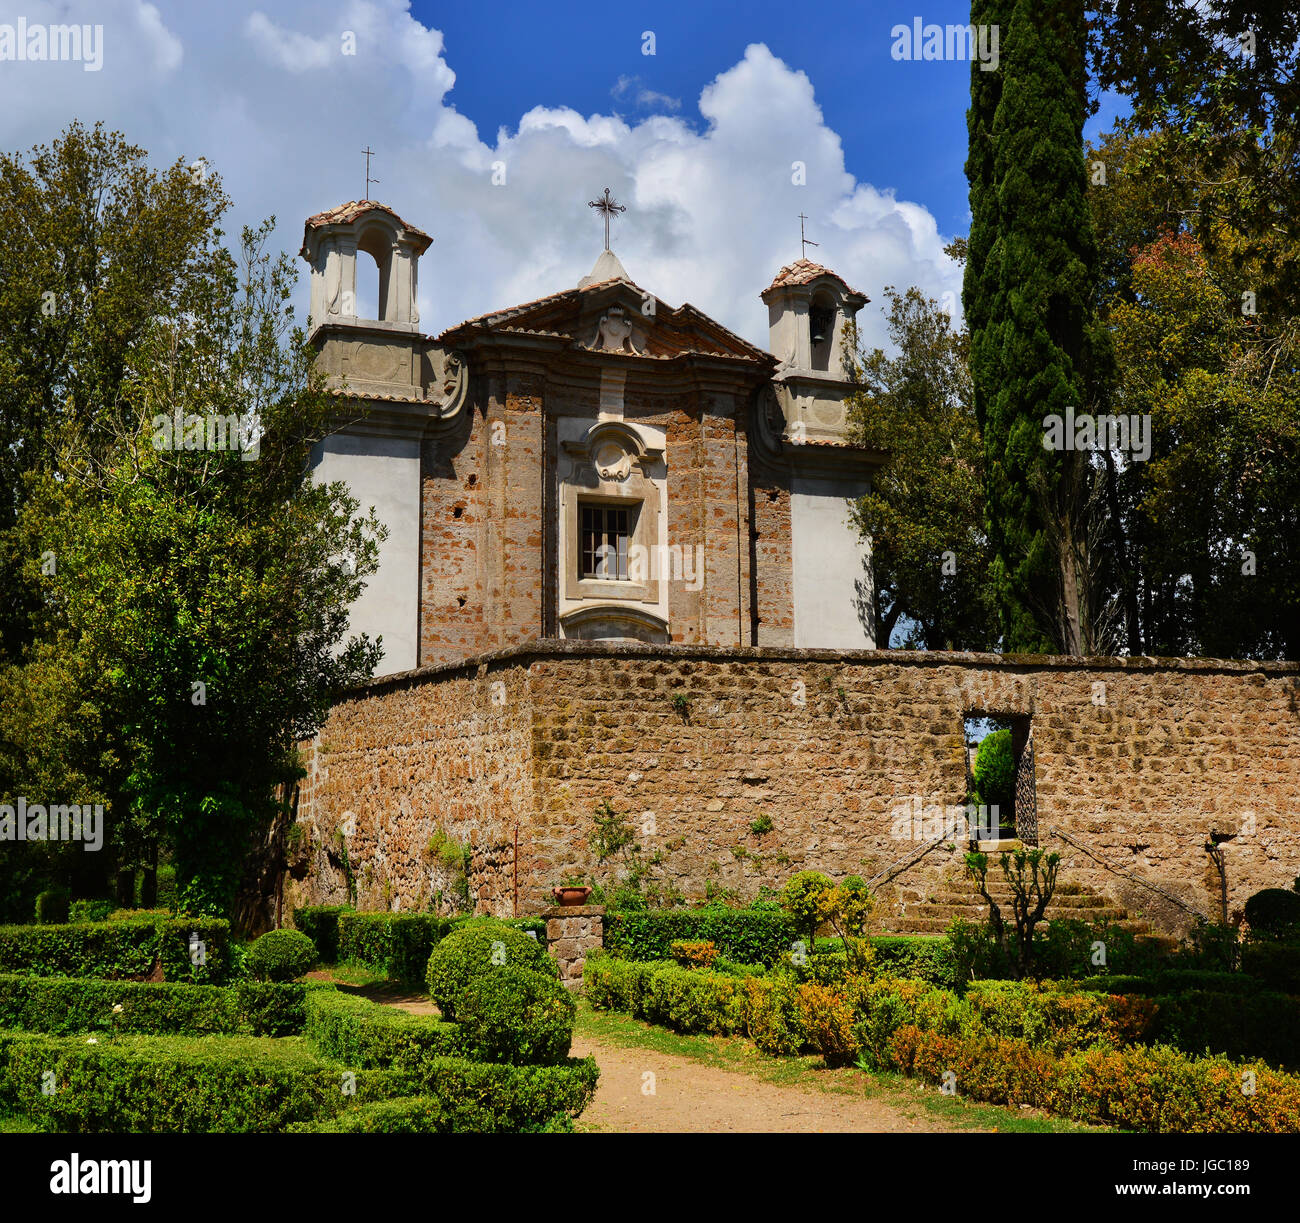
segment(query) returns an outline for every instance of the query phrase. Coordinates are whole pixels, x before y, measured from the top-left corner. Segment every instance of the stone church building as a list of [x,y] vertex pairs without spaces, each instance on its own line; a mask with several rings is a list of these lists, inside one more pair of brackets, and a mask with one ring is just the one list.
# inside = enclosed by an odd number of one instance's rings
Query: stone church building
[[[867,299],[826,268],[802,259],[782,269],[762,294],[769,311],[771,353],[755,347],[689,304],[671,305],[635,283],[609,248],[579,284],[460,323],[434,338],[419,330],[417,265],[432,239],[381,204],[352,202],[307,220],[302,253],[311,265],[311,324],[321,363],[339,389],[345,418],[318,454],[317,478],[346,480],[363,507],[373,505],[389,530],[379,572],[353,610],[351,631],[383,636],[385,674],[541,639],[625,640],[728,645],[873,646],[867,551],[846,517],[882,456],[847,443],[842,358],[847,328]],[[378,264],[378,319],[356,318],[358,268]]]
[[[870,879],[885,927],[940,930],[951,915],[967,839],[946,819],[968,795],[967,719],[996,716],[1011,723],[1017,759],[1015,835],[1062,852],[1082,910],[1142,916],[1168,928],[1224,914],[1262,886],[1288,886],[1300,872],[1300,664],[1208,660],[1035,658],[875,649],[868,547],[848,521],[849,507],[888,456],[853,446],[846,425],[845,332],[868,299],[831,270],[801,258],[754,285],[769,310],[768,351],[750,344],[690,304],[670,305],[633,281],[606,242],[589,275],[542,298],[462,321],[433,338],[419,328],[418,265],[433,239],[380,203],[347,203],[308,219],[301,253],[311,266],[311,336],[339,399],[338,429],[317,448],[315,477],[341,481],[388,526],[377,573],[352,609],[350,630],[384,638],[380,675],[338,705],[306,751],[296,819],[306,829],[281,905],[342,902],[403,912],[445,907],[455,883],[436,847],[448,839],[465,848],[465,880],[474,909],[506,915],[539,912],[564,877],[601,875],[588,844],[595,810],[611,806],[635,825],[647,852],[661,851],[665,880],[686,896],[748,898],[805,868]],[[359,318],[359,278],[378,269],[376,319]]]

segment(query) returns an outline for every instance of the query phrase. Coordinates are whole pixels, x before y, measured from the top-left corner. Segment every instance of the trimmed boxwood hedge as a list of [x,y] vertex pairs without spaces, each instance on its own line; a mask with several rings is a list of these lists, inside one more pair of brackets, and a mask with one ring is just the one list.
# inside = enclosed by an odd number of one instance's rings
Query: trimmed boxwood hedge
[[[0,973],[26,973],[39,976],[91,977],[109,979],[144,978],[160,961],[166,981],[224,984],[234,976],[229,923],[222,918],[157,919],[50,925],[0,925]],[[204,943],[204,964],[192,964],[189,940],[192,932]]]
[[590,1103],[600,1075],[594,1059],[572,1059],[560,1066],[518,1067],[443,1058],[425,1064],[424,1085],[419,1095],[364,1105],[320,1122],[290,1126],[291,1131],[342,1133],[502,1133],[561,1132],[572,1130],[572,1120]]
[[458,1026],[430,1016],[419,1016],[379,1005],[359,996],[327,990],[312,990],[307,997],[304,1034],[318,1053],[355,1067],[414,1070],[428,1057],[458,1056],[462,1053]]
[[[115,1030],[120,1034],[241,1034],[275,1036],[301,1033],[305,1024],[305,987],[300,984],[270,984],[243,982],[230,986],[109,981],[81,978],[37,977],[0,974],[0,1027],[59,1035],[81,1033],[105,1036]],[[115,1020],[112,1009],[117,1004],[123,1008]]]
[[[313,924],[328,940],[331,923],[337,931],[332,959],[317,939],[316,944],[323,963],[351,961],[409,985],[423,986],[429,956],[440,941],[463,924],[483,919],[467,915],[452,918],[426,914],[410,914],[340,910],[333,913],[323,910],[296,910],[294,923],[308,934]],[[495,919],[514,929],[530,933],[545,947],[546,922],[538,918]],[[306,926],[299,923],[299,914],[303,914]]]
[[339,919],[342,914],[354,912],[351,906],[308,906],[295,909],[293,913],[293,924],[295,928],[309,937],[315,946],[322,964],[333,965],[339,961]]
[[785,913],[732,909],[642,911],[606,913],[604,925],[604,949],[629,960],[646,961],[670,959],[670,943],[680,940],[713,942],[720,955],[729,960],[758,964],[770,964],[800,937],[794,923]]
[[[292,1123],[330,1116],[355,1104],[411,1093],[412,1083],[399,1073],[358,1070],[350,1082],[356,1093],[345,1094],[345,1068],[316,1057],[299,1038],[271,1040],[247,1037],[131,1037],[89,1044],[82,1037],[56,1037],[27,1033],[0,1032],[0,1102],[35,1120],[45,1128],[65,1133],[240,1133],[281,1131]],[[53,1072],[54,1093],[43,1092],[44,1075]]]

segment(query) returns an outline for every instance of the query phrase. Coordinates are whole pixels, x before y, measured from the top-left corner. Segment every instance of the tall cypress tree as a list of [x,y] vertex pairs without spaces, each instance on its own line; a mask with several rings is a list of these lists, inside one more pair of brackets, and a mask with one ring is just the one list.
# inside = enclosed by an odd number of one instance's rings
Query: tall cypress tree
[[1089,312],[1098,256],[1087,202],[1082,133],[1086,104],[1084,0],[974,0],[971,24],[999,25],[1000,65],[992,72],[972,63],[972,103],[968,114],[971,229],[963,298],[970,333],[974,400],[986,457],[986,514],[994,559],[992,578],[1002,617],[1003,648],[1009,651],[1083,653],[1091,648],[1092,563],[1089,534],[1091,471],[1087,453],[1044,449],[1044,416],[1097,410],[1098,362],[1094,358],[1097,330]]

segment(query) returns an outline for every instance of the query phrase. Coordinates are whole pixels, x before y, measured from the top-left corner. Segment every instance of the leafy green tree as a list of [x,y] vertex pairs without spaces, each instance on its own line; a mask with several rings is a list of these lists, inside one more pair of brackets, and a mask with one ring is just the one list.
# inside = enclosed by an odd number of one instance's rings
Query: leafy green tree
[[[297,775],[296,742],[313,734],[342,689],[372,673],[381,648],[363,638],[346,640],[347,608],[375,569],[383,529],[372,514],[364,518],[342,484],[316,485],[309,475],[310,448],[331,429],[332,402],[289,304],[296,272],[286,256],[272,257],[265,249],[271,223],[242,235],[239,261],[217,242],[214,218],[207,237],[194,241],[206,265],[179,300],[168,299],[134,326],[115,381],[102,375],[93,312],[71,328],[68,386],[97,385],[108,398],[81,410],[74,399],[44,433],[46,461],[25,471],[15,522],[4,538],[27,596],[27,643],[0,676],[21,709],[52,701],[53,714],[30,725],[0,713],[0,783],[6,791],[65,794],[78,785],[106,797],[118,868],[152,867],[161,849],[175,860],[181,902],[188,911],[230,913],[244,882],[251,886],[236,915],[254,926],[264,880],[249,875],[250,868],[275,869],[275,830],[286,822],[288,794]],[[220,449],[209,420],[240,420],[244,445]],[[198,421],[165,448],[158,421]],[[151,237],[141,234],[142,251],[121,239],[122,261],[149,260]],[[135,178],[145,178],[139,153],[113,144]],[[72,179],[60,191],[96,184]],[[123,287],[123,310],[131,315],[132,299]]]
[[1095,553],[1096,479],[1085,453],[1044,450],[1044,417],[1097,409],[1107,368],[1106,339],[1091,315],[1098,258],[1086,200],[1082,129],[1086,106],[1083,1],[985,0],[972,6],[972,24],[999,24],[1003,48],[998,72],[986,73],[973,64],[967,171],[973,216],[963,300],[971,333],[971,372],[985,455],[986,502],[995,595],[1000,605],[1005,649],[1081,654],[1094,649],[1101,585]]
[[[857,527],[871,539],[876,641],[885,648],[901,620],[908,627],[904,646],[927,649],[992,649],[998,637],[988,577],[989,553],[983,518],[983,456],[971,399],[966,332],[953,330],[949,314],[914,287],[902,294],[886,286],[889,334],[897,356],[876,349],[850,357],[849,373],[863,388],[849,400],[848,417],[857,444],[889,452],[889,459],[853,512]],[[960,245],[949,249],[960,256]]]
[[1002,819],[1009,822],[1014,809],[1016,764],[1012,744],[1012,731],[1004,728],[990,733],[980,743],[973,768],[973,777],[976,789],[974,800],[977,804],[996,806]]

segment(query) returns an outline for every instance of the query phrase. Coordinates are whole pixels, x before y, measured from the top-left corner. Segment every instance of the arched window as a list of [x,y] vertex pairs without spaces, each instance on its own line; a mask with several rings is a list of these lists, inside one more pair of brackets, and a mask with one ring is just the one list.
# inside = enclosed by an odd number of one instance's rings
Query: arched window
[[358,255],[369,255],[369,259],[359,257],[357,261],[357,302],[356,317],[361,319],[384,320],[387,314],[388,284],[391,260],[391,244],[384,232],[378,228],[368,228],[358,241]]

